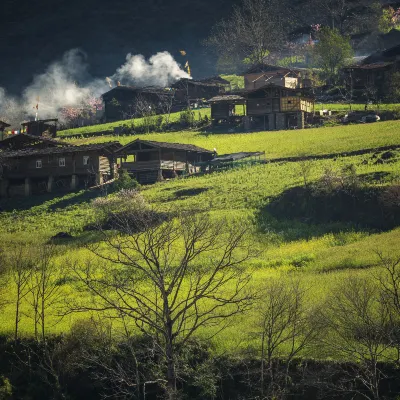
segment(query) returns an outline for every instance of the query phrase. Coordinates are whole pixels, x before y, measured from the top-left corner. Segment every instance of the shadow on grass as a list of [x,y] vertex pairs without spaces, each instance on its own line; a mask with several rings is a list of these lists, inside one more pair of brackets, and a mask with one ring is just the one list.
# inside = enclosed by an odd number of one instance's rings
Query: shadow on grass
[[61,246],[66,246],[69,248],[79,248],[84,247],[88,245],[100,242],[104,237],[102,233],[98,231],[85,231],[77,235],[69,238],[65,238],[49,239],[48,243]]
[[260,232],[278,235],[283,241],[293,241],[303,239],[309,239],[322,236],[328,233],[338,233],[359,231],[370,232],[379,232],[391,230],[400,225],[400,206],[385,200],[385,193],[391,187],[370,187],[366,186],[351,189],[347,188],[337,189],[330,192],[317,191],[310,188],[296,187],[287,190],[277,197],[272,199],[267,205],[260,209],[256,215],[256,222]]
[[49,193],[36,195],[28,197],[19,197],[0,200],[0,207],[1,211],[22,211],[41,206],[46,207],[49,211],[53,211],[75,205],[86,203],[103,194],[100,189],[94,189],[90,190],[83,190],[78,192],[58,193]]

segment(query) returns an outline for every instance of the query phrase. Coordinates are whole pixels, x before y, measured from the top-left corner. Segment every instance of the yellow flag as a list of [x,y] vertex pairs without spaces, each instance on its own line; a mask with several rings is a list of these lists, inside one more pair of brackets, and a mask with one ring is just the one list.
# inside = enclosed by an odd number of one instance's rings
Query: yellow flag
[[183,56],[185,56],[187,54],[186,51],[182,50],[180,50],[180,54]]

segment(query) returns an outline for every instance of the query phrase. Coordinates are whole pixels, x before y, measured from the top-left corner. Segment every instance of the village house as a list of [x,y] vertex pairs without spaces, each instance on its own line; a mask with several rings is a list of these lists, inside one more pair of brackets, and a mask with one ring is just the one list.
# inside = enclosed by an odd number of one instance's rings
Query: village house
[[400,71],[400,44],[385,50],[374,53],[367,57],[361,60],[360,64],[353,64],[342,69],[344,80],[349,91],[351,90],[354,98],[362,100],[385,100],[385,98],[390,92],[391,79],[393,74]]
[[281,130],[293,128],[304,129],[306,119],[312,116],[314,112],[314,100],[311,94],[304,90],[300,89],[294,89],[274,84],[267,84],[262,87],[246,92],[246,115],[251,118],[253,127],[258,127],[267,130]]
[[205,161],[212,160],[214,153],[206,149],[196,146],[187,144],[169,143],[159,142],[138,139],[130,143],[119,149],[115,154],[119,167],[125,170],[141,184],[154,183],[161,180],[194,173],[199,171],[195,164]]
[[146,113],[149,112],[156,114],[165,112],[164,108],[165,102],[170,102],[173,95],[171,91],[163,88],[148,87],[138,88],[140,87],[118,86],[101,95],[104,103],[104,117],[106,121],[114,121],[141,116]]
[[281,130],[293,128],[303,129],[307,120],[311,118],[314,111],[314,97],[311,92],[311,84],[298,73],[286,68],[262,64],[249,69],[244,75],[245,89],[235,94],[215,96],[209,100],[211,107],[211,117],[214,125],[223,122],[237,122],[238,116],[238,109],[242,111],[244,125],[246,129]]
[[2,174],[0,179],[1,191],[1,197],[11,197],[15,195],[23,195],[27,196],[43,192],[52,192],[58,190],[68,191],[101,184],[105,181],[114,178],[116,171],[113,154],[121,145],[117,142],[74,146],[60,141],[23,134],[19,134],[6,139],[0,142],[0,157],[2,169]]

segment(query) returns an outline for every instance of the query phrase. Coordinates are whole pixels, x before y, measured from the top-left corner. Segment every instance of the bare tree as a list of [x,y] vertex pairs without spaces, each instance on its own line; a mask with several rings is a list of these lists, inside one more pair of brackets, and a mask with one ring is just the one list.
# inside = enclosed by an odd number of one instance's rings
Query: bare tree
[[15,314],[14,335],[14,339],[17,340],[19,335],[19,323],[22,315],[21,308],[22,301],[24,300],[29,292],[29,281],[32,273],[33,263],[31,256],[31,246],[24,244],[17,244],[6,254],[8,267],[10,271],[12,284],[15,291]]
[[166,376],[169,398],[175,398],[177,390],[177,362],[180,350],[199,329],[212,326],[216,329],[222,329],[228,318],[246,310],[253,298],[246,288],[250,278],[241,266],[251,256],[248,247],[243,244],[246,230],[241,227],[227,230],[225,221],[215,222],[206,215],[181,214],[172,219],[159,218],[155,212],[125,210],[119,213],[109,212],[107,216],[109,226],[121,233],[116,235],[99,228],[104,238],[104,244],[89,247],[100,261],[73,265],[73,269],[80,282],[93,296],[93,304],[70,304],[70,312],[90,310],[115,312],[118,316],[125,315],[144,335],[155,339],[166,365]]
[[154,117],[156,113],[154,104],[139,93],[136,98],[134,105],[136,116],[141,116],[143,125],[147,133],[149,133],[151,128],[154,124]]
[[328,334],[320,338],[331,351],[342,359],[354,362],[341,368],[341,379],[336,383],[334,389],[342,392],[355,393],[367,399],[378,400],[382,398],[380,392],[380,383],[386,377],[380,367],[380,361],[385,360],[386,352],[393,346],[390,339],[392,335],[389,310],[383,299],[378,286],[367,277],[365,278],[350,276],[333,289],[326,302],[323,309],[323,322],[327,328]]
[[62,295],[60,281],[65,277],[63,264],[57,265],[53,258],[57,255],[57,251],[54,245],[48,245],[44,244],[39,249],[36,255],[29,281],[29,287],[30,301],[28,297],[28,300],[33,310],[33,314],[35,338],[38,339],[40,330],[41,338],[44,342],[46,335],[46,322],[48,313],[58,304],[60,303]]
[[313,166],[313,161],[309,159],[307,159],[305,154],[300,156],[305,158],[299,160],[298,165],[300,175],[303,181],[304,187],[304,188],[308,188],[310,183],[310,177]]
[[[258,307],[258,333],[260,337],[261,351],[261,367],[260,374],[261,398],[264,398],[266,386],[265,374],[267,371],[269,382],[267,389],[268,398],[276,398],[279,394],[283,394],[289,381],[289,367],[294,358],[310,344],[319,332],[318,325],[311,320],[311,310],[305,305],[305,290],[298,281],[285,281],[272,279],[261,291]],[[278,365],[283,362],[285,366],[283,374]]]
[[8,266],[2,249],[0,249],[0,310],[7,304],[9,303],[9,299],[6,299],[6,288],[9,282]]
[[286,1],[270,0],[243,0],[241,7],[235,7],[232,14],[229,18],[218,23],[213,29],[205,44],[214,49],[218,56],[227,59],[234,59],[239,57],[239,61],[244,61],[249,64],[262,63],[264,59],[271,51],[278,50],[284,41],[286,30],[288,26],[288,14],[291,10],[291,6],[285,7]]
[[160,93],[157,95],[159,100],[159,108],[161,112],[165,115],[166,120],[165,121],[167,125],[170,121],[170,117],[171,113],[175,100],[175,93],[172,91],[166,93],[160,94]]
[[380,264],[383,269],[376,277],[383,295],[382,301],[384,301],[389,310],[390,324],[392,328],[390,333],[392,334],[391,338],[389,339],[396,351],[397,356],[395,361],[397,365],[400,365],[400,256],[386,255],[382,252],[377,252]]

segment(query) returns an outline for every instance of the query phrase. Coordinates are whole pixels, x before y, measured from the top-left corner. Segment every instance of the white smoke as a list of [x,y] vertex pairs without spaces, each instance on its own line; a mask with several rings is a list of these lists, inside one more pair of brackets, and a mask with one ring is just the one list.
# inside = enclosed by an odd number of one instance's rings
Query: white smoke
[[108,86],[105,81],[88,79],[86,59],[86,55],[77,49],[74,49],[64,54],[62,60],[55,62],[49,66],[44,73],[35,77],[32,84],[24,90],[22,97],[22,103],[25,111],[28,115],[35,112],[36,104],[39,104],[40,118],[48,118],[57,116],[59,110],[64,107],[76,107],[91,95],[95,96],[99,96],[106,91]]
[[112,78],[125,84],[139,86],[151,86],[166,87],[171,84],[182,78],[190,78],[189,74],[184,71],[174,59],[170,53],[166,52],[160,52],[150,57],[148,61],[141,55],[136,55],[128,54],[126,58],[126,63],[120,67]]
[[39,118],[61,118],[60,109],[67,107],[79,107],[88,97],[98,97],[110,89],[110,81],[116,86],[118,82],[124,85],[166,87],[181,78],[190,78],[190,76],[185,72],[168,52],[161,52],[154,55],[147,60],[141,55],[127,55],[125,63],[110,78],[96,79],[89,75],[85,54],[76,48],[65,53],[61,60],[54,62],[41,74],[34,77],[32,83],[24,90],[19,98],[8,96],[4,89],[0,87],[0,119],[10,122],[17,129],[21,121],[33,118],[36,113],[36,105],[38,104],[38,112]]

